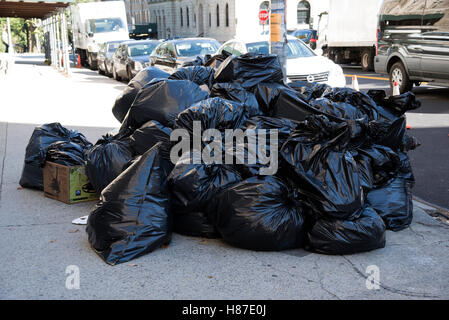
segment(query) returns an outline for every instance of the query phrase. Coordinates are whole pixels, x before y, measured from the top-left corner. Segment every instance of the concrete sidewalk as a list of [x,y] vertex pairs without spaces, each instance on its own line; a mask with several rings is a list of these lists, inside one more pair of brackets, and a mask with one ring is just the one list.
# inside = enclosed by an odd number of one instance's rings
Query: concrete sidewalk
[[[410,228],[397,233],[387,231],[387,244],[385,248],[365,253],[346,256],[329,256],[310,253],[300,249],[281,252],[255,252],[231,247],[221,241],[174,235],[170,245],[133,261],[112,267],[104,263],[89,246],[83,226],[72,225],[70,221],[90,212],[95,202],[67,205],[44,197],[42,192],[19,188],[18,182],[20,178],[26,145],[36,123],[49,122],[55,119],[45,120],[46,108],[41,99],[36,99],[34,107],[43,110],[38,122],[19,121],[20,115],[13,112],[7,116],[13,121],[0,117],[0,244],[0,299],[421,299],[449,299],[448,263],[449,259],[449,226],[429,216],[423,209],[429,209],[415,203],[414,220]],[[111,119],[95,126],[92,118],[84,124],[72,119],[68,124],[82,132],[93,142],[117,124]],[[69,104],[75,104],[77,99],[86,100],[82,95],[93,95],[100,85],[81,82],[81,74],[66,80],[84,93],[73,97]],[[74,264],[80,269],[80,290],[66,289],[66,267]],[[370,290],[366,288],[367,268],[373,265],[379,267],[381,284],[379,290]],[[110,112],[111,98],[105,98],[94,106],[99,114]],[[103,94],[116,95],[114,86],[122,84],[105,78]],[[20,98],[8,102],[14,109],[26,113],[30,106],[21,105]],[[97,77],[94,73],[84,69],[88,77]],[[42,66],[46,72],[54,72],[51,68]],[[61,112],[65,120],[71,120]],[[59,73],[52,76],[58,80]]]

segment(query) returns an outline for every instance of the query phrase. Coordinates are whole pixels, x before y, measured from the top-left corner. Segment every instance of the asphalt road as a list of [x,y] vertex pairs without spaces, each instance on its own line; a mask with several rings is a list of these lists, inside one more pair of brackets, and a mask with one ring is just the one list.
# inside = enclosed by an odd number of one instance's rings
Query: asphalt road
[[[417,137],[421,144],[419,148],[409,153],[414,171],[416,182],[413,192],[416,197],[443,208],[449,208],[449,88],[445,88],[426,85],[418,87],[414,87],[413,91],[423,104],[421,108],[407,113],[407,122],[412,128],[409,132],[409,134]],[[373,72],[363,72],[359,67],[351,66],[343,66],[345,75],[357,75],[360,88],[363,91],[373,88],[390,90],[388,82],[385,75],[379,75]],[[352,79],[347,76],[347,83],[351,84]]]

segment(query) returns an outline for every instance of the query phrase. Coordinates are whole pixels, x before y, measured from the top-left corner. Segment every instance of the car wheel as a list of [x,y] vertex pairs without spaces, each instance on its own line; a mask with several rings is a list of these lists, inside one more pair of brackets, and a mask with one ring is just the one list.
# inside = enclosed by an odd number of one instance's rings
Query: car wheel
[[413,86],[413,83],[409,78],[402,62],[396,62],[391,68],[389,73],[390,87],[393,88],[394,82],[397,82],[399,86],[399,90],[401,94],[412,90]]
[[116,71],[115,66],[112,66],[112,71],[113,79],[118,80],[116,81],[120,81],[120,77],[118,76]]
[[344,54],[342,52],[338,51],[334,54],[334,59],[333,59],[336,64],[344,64],[346,62],[344,58]]
[[128,81],[131,81],[132,77],[133,78],[131,70],[129,66],[127,68],[127,73]]
[[91,70],[95,70],[95,68],[93,60],[91,53],[88,52],[87,54],[87,58],[89,67]]
[[364,49],[361,54],[361,66],[363,71],[373,71],[374,69],[374,57],[371,49]]
[[111,75],[109,71],[106,63],[104,64],[105,74],[106,76],[110,77]]
[[105,75],[105,71],[103,71],[99,66],[98,69],[98,73],[101,75]]

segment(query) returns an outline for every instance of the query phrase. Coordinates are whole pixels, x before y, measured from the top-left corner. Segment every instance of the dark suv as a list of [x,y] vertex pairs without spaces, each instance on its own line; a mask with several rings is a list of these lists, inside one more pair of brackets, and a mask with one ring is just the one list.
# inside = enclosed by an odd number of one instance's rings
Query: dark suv
[[438,85],[449,86],[449,0],[384,0],[379,18],[377,54],[374,60],[375,72],[382,74],[389,74],[390,83],[391,87],[395,81],[399,84],[401,93],[412,90],[414,84],[418,85],[422,82],[427,82]]

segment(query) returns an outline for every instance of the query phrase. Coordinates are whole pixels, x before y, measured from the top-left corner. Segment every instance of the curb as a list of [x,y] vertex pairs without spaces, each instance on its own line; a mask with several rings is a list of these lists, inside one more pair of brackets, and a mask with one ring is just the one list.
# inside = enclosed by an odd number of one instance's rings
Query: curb
[[414,196],[413,195],[413,200],[414,202],[417,206],[419,208],[425,212],[429,215],[434,218],[441,217],[449,222],[449,209],[444,208],[434,204],[432,204],[418,197]]

